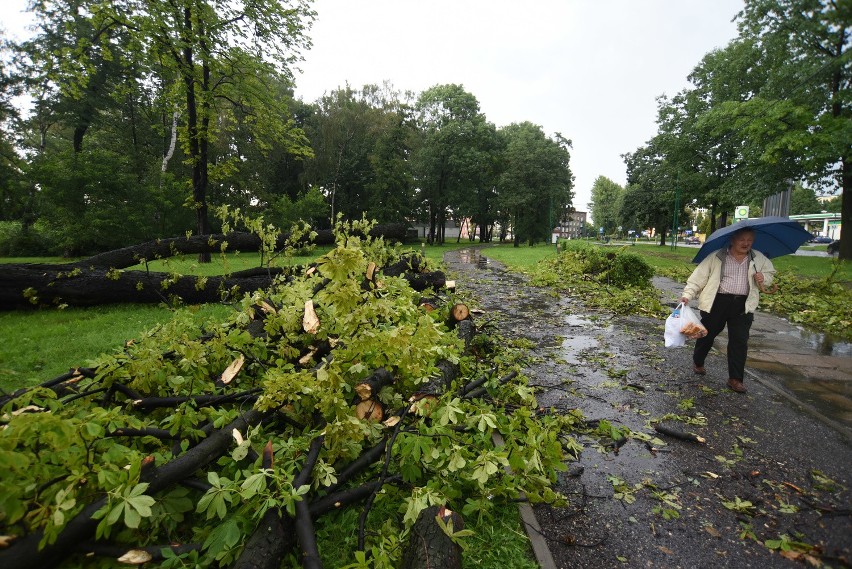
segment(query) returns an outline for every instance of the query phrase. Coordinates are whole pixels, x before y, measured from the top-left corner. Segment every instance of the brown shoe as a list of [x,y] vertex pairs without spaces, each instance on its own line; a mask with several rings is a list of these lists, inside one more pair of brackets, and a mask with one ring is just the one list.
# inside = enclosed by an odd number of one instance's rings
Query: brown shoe
[[733,391],[739,393],[744,393],[747,391],[742,381],[734,378],[730,378],[727,383],[727,386]]
[[704,367],[696,364],[693,365],[693,370],[695,374],[700,375],[706,375],[706,371]]

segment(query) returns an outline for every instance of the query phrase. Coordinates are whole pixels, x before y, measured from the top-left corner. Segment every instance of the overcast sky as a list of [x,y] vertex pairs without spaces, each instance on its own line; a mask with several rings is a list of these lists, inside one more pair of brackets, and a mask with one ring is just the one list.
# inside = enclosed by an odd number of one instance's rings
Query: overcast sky
[[[475,96],[488,120],[499,126],[526,121],[540,125],[549,136],[556,132],[573,141],[570,166],[575,176],[575,208],[586,211],[592,185],[598,176],[605,176],[622,185],[626,182],[622,154],[636,150],[656,133],[656,97],[663,94],[671,96],[689,86],[687,75],[706,53],[724,46],[737,35],[733,18],[743,5],[743,0],[530,0],[526,2],[496,0],[314,0],[317,16],[311,35],[314,44],[296,77],[296,94],[308,102],[346,83],[355,88],[389,81],[396,89],[418,92],[438,84],[458,83]],[[24,26],[18,16],[27,0],[4,0],[3,28],[14,35]]]
[[314,47],[304,55],[303,74],[297,78],[297,94],[308,102],[347,82],[353,87],[389,80],[397,89],[419,92],[436,84],[459,83],[477,98],[488,120],[499,126],[526,121],[540,125],[548,135],[558,132],[572,141],[571,168],[575,176],[575,208],[585,211],[593,182],[601,174],[622,185],[626,182],[622,155],[641,146],[656,133],[656,97],[663,94],[671,96],[689,86],[687,75],[706,53],[724,46],[737,35],[733,18],[743,6],[743,0],[531,0],[524,2],[501,0],[316,0],[317,19],[312,32]]

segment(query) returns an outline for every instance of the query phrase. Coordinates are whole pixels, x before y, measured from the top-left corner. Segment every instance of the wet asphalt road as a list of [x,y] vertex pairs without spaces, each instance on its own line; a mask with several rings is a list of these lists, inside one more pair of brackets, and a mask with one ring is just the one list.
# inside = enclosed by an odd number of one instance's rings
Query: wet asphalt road
[[[695,376],[691,369],[691,350],[663,348],[663,321],[639,317],[617,317],[585,308],[581,299],[530,286],[523,276],[512,273],[487,258],[487,248],[448,252],[444,262],[460,293],[507,337],[529,339],[535,346],[524,370],[531,384],[537,386],[540,406],[557,414],[579,410],[586,419],[626,427],[634,433],[617,453],[597,437],[578,436],[584,450],[559,477],[557,489],[569,498],[567,507],[535,506],[536,515],[557,567],[802,567],[806,559],[790,560],[777,553],[783,536],[813,546],[812,555],[832,567],[852,563],[852,530],[850,495],[852,452],[848,438],[760,381],[746,381],[749,392],[743,396],[727,390],[725,354],[714,349],[707,361],[708,376]],[[705,445],[661,436],[648,448],[643,440],[657,436],[652,425],[668,416],[666,423],[705,437]]]

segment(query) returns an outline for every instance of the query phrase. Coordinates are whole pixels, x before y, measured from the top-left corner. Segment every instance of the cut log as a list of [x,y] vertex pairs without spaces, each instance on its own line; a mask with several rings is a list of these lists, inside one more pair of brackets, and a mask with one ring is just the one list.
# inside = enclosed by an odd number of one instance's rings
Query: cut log
[[421,512],[411,531],[409,543],[404,553],[402,564],[402,569],[453,569],[462,567],[462,551],[460,545],[454,543],[437,522],[439,518],[447,525],[451,524],[453,532],[463,530],[463,521],[460,515],[442,506],[431,506]]
[[470,318],[470,309],[464,304],[460,303],[456,303],[449,309],[448,325],[454,326],[461,322]]
[[375,372],[365,379],[355,385],[354,390],[361,401],[367,400],[376,397],[383,387],[390,385],[394,382],[394,378],[392,374],[384,368],[378,368]]
[[376,422],[381,422],[384,417],[384,410],[383,406],[379,401],[372,399],[368,399],[358,402],[355,406],[355,416],[360,419]]

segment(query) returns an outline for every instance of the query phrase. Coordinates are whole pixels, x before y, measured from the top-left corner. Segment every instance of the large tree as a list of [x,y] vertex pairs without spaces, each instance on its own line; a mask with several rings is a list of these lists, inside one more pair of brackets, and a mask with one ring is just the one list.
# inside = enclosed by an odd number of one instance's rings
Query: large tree
[[591,214],[594,224],[598,229],[603,228],[603,234],[610,234],[614,232],[619,224],[619,207],[624,189],[617,183],[604,176],[599,176],[593,184],[591,191],[591,203],[590,201]]
[[528,122],[512,124],[499,130],[504,140],[503,167],[498,186],[500,204],[511,219],[515,245],[524,240],[531,245],[537,241],[547,239],[565,210],[572,202],[573,176],[570,169],[570,142],[558,135],[553,138],[548,137],[539,126]]
[[445,222],[451,209],[458,209],[460,204],[469,202],[470,197],[476,190],[482,169],[492,162],[494,149],[493,142],[494,127],[487,122],[475,96],[465,91],[461,85],[450,84],[434,86],[421,93],[415,105],[416,118],[420,134],[414,153],[416,183],[419,189],[418,197],[422,204],[429,222],[429,241],[443,243]]
[[[791,54],[783,60],[771,59],[776,65],[772,71],[783,81],[774,92],[767,92],[767,107],[791,106],[783,127],[766,129],[778,123],[763,118],[749,122],[752,128],[746,141],[763,145],[766,162],[777,163],[781,152],[789,148],[801,156],[803,177],[814,187],[840,188],[842,192],[841,224],[852,227],[852,100],[852,66],[850,32],[852,25],[852,9],[846,0],[748,0],[740,17],[739,27],[741,36],[755,39],[766,55],[784,48]],[[840,258],[852,260],[852,238],[846,230],[841,239]],[[776,114],[773,108],[765,114]]]
[[[196,233],[202,235],[209,234],[208,195],[211,158],[210,147],[220,134],[219,129],[228,122],[220,120],[223,116],[233,118],[232,124],[239,124],[250,129],[255,143],[269,149],[273,142],[287,146],[290,152],[305,153],[307,148],[301,130],[296,127],[288,111],[286,99],[273,96],[279,90],[270,88],[274,77],[287,77],[302,48],[310,44],[305,33],[314,15],[306,1],[257,0],[222,3],[209,0],[172,0],[168,2],[147,2],[140,4],[129,25],[139,33],[139,41],[145,46],[150,63],[161,79],[168,101],[180,118],[180,139],[191,170],[192,206],[196,213]],[[200,255],[200,261],[210,261],[208,255]]]
[[390,85],[368,85],[357,91],[349,86],[327,93],[315,103],[313,112],[306,122],[306,131],[315,153],[315,157],[306,163],[306,183],[323,189],[330,203],[333,217],[338,213],[349,219],[358,219],[364,213],[381,222],[402,222],[409,213],[412,204],[413,182],[409,158],[415,130],[410,107]]
[[813,189],[804,187],[797,183],[793,188],[791,193],[790,210],[791,215],[811,214],[818,213],[824,209],[823,205],[819,201]]
[[623,156],[627,169],[627,184],[622,194],[618,218],[622,224],[630,225],[638,230],[645,228],[654,229],[659,238],[659,244],[664,245],[668,231],[673,225],[676,202],[679,202],[678,214],[684,213],[684,205],[687,201],[684,183],[680,180],[678,166],[672,163],[658,145],[660,134],[634,152]]

